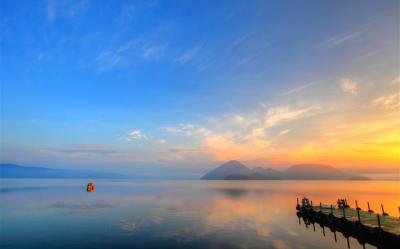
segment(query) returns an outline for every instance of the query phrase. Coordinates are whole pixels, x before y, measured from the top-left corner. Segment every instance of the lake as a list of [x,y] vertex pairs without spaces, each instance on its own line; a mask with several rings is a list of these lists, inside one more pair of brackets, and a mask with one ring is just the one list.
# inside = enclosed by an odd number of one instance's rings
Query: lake
[[[297,218],[295,207],[297,197],[307,196],[316,203],[334,203],[339,198],[346,198],[352,206],[357,199],[361,208],[367,209],[367,200],[375,211],[379,211],[381,202],[389,214],[397,217],[400,204],[400,182],[396,181],[214,181],[186,180],[167,181],[161,180],[95,180],[97,188],[94,192],[88,193],[85,188],[89,180],[75,179],[0,179],[0,248],[130,248],[334,248],[347,248],[347,240],[340,233],[336,233],[337,243],[330,229],[325,228],[325,237],[320,225],[306,227],[304,223]],[[363,248],[357,241],[350,237],[350,248]],[[365,248],[375,248],[367,244]]]

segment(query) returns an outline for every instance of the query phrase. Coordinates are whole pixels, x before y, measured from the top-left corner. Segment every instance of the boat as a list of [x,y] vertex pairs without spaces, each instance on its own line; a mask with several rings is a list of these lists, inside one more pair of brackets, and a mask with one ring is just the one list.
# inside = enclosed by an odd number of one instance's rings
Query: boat
[[88,183],[87,186],[86,190],[88,191],[86,192],[92,192],[96,189],[96,185],[93,183]]

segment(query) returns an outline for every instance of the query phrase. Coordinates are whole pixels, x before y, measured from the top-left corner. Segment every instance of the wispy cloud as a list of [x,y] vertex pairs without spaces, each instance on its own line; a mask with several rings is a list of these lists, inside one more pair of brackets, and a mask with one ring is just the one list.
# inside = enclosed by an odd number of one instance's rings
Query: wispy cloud
[[192,153],[203,152],[204,150],[199,148],[187,147],[182,147],[178,148],[172,148],[168,150],[169,152],[176,153]]
[[396,109],[400,107],[400,94],[398,91],[398,93],[387,95],[382,96],[373,100],[372,103],[373,106],[385,109]]
[[118,66],[129,66],[134,62],[133,58],[136,58],[148,60],[158,58],[160,57],[167,47],[167,45],[157,45],[152,42],[143,39],[137,38],[129,41],[125,43],[116,49],[102,50],[98,55],[96,59],[98,66],[98,71],[100,72],[111,69]]
[[158,145],[162,145],[167,143],[168,142],[164,139],[158,139],[154,141],[154,144]]
[[321,43],[321,46],[325,48],[330,48],[349,42],[357,38],[365,32],[361,31],[356,31],[354,32],[347,32],[336,35],[331,37],[327,39]]
[[144,47],[143,50],[142,57],[146,59],[148,59],[153,58],[161,53],[161,52],[166,48],[162,46],[158,47]]
[[205,44],[201,43],[192,48],[184,53],[178,58],[177,59],[178,62],[183,64],[188,62],[193,59],[193,58],[203,46]]
[[79,155],[85,154],[108,155],[119,154],[119,152],[115,150],[109,149],[108,149],[106,145],[102,144],[71,144],[68,146],[72,148],[59,150],[56,152],[67,154],[81,154]]
[[55,12],[54,5],[52,0],[49,0],[47,3],[47,17],[50,22],[52,22],[54,20],[55,16]]
[[396,84],[400,84],[400,76],[397,76],[397,77],[393,79],[390,83],[396,85]]
[[47,3],[47,18],[49,22],[53,22],[55,19],[60,18],[72,18],[81,13],[89,6],[89,1],[87,0],[73,1],[60,1],[48,0]]
[[297,109],[292,109],[291,107],[287,106],[279,106],[277,107],[273,107],[269,109],[266,115],[265,122],[266,127],[272,127],[281,123],[291,121],[312,115],[318,110],[320,109],[319,107],[315,106],[305,108]]
[[349,94],[350,94],[354,96],[358,94],[358,83],[356,81],[346,78],[342,78],[340,81],[340,85],[343,92]]
[[234,49],[240,46],[248,40],[248,39],[254,34],[250,32],[248,33],[247,33],[239,37],[232,42],[228,47],[228,49]]
[[306,89],[319,83],[315,82],[311,82],[306,84],[305,84],[294,88],[282,93],[281,95],[284,96],[286,96],[294,94],[301,92]]
[[287,129],[280,131],[278,134],[278,136],[282,136],[290,132],[292,130],[288,129]]
[[210,135],[211,131],[208,129],[204,127],[198,125],[192,124],[181,124],[177,127],[173,127],[173,126],[163,128],[164,130],[170,133],[175,133],[183,135],[190,137],[202,137]]

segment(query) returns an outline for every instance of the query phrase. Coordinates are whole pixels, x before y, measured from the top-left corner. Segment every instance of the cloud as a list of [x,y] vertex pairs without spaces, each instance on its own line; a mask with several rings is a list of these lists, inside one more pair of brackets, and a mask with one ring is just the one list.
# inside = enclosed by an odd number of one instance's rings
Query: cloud
[[385,95],[375,99],[371,102],[372,106],[381,108],[386,109],[396,109],[400,107],[400,94],[399,92],[394,94],[389,95]]
[[292,130],[288,129],[284,129],[286,130],[281,130],[283,131],[279,132],[278,136],[282,136],[290,132]]
[[164,47],[145,47],[147,48],[143,48],[144,52],[143,50],[142,57],[146,59],[150,59],[150,58],[154,57],[159,54],[164,50]]
[[156,58],[161,55],[164,50],[166,49],[166,45],[157,45],[152,42],[142,38],[135,38],[123,44],[115,49],[110,49],[101,51],[98,55],[96,59],[98,66],[98,71],[100,72],[111,69],[118,66],[128,66],[133,63],[132,58],[139,58],[147,60],[151,59]]
[[70,148],[61,150],[57,150],[57,152],[67,154],[72,154],[72,155],[76,154],[81,155],[79,154],[84,154],[89,155],[87,154],[106,155],[112,155],[119,154],[119,152],[115,150],[108,149],[106,145],[100,144],[70,144],[69,146],[73,148]]
[[122,57],[121,55],[122,51],[117,51],[102,51],[97,57],[97,59],[96,59],[99,65],[98,71],[103,71],[112,68],[120,62]]
[[292,121],[298,119],[312,115],[315,111],[319,109],[319,107],[311,107],[300,109],[293,109],[288,106],[277,106],[279,107],[274,107],[269,109],[268,111],[264,122],[266,127],[272,127],[284,122]]
[[200,44],[196,46],[187,51],[183,54],[177,59],[178,62],[183,64],[189,62],[198,52],[203,46],[203,44]]
[[143,134],[140,130],[136,129],[134,130],[133,130],[129,133],[128,134],[129,139],[146,139],[147,137],[147,136]]
[[104,144],[70,144],[71,147],[73,147],[81,149],[91,149],[89,150],[104,149],[106,146]]
[[60,1],[48,0],[47,3],[47,18],[49,22],[53,22],[56,18],[72,18],[86,10],[90,4],[90,2],[86,0],[76,1]]
[[341,88],[344,93],[346,93],[350,94],[354,96],[358,94],[358,84],[357,82],[350,79],[344,78],[342,80],[341,78],[340,84]]
[[167,141],[164,139],[158,139],[154,141],[154,144],[159,145],[165,144]]
[[172,148],[168,150],[169,152],[176,153],[192,153],[203,152],[204,150],[197,148],[186,147],[186,148],[184,147],[182,148]]
[[186,124],[181,124],[178,126],[165,127],[164,130],[171,134],[176,134],[187,137],[194,141],[199,146],[191,147],[186,146],[174,148],[169,151],[179,154],[189,153],[206,156],[211,160],[221,161],[228,160],[235,158],[246,161],[246,160],[265,159],[273,149],[276,138],[290,132],[290,128],[274,135],[270,135],[271,132],[276,132],[271,128],[279,124],[291,122],[305,117],[309,117],[318,113],[319,107],[314,106],[295,109],[288,106],[277,106],[267,109],[263,108],[258,112],[243,114],[233,114],[207,118],[208,122],[206,125]]
[[49,0],[51,1],[48,1],[47,6],[47,17],[50,22],[52,22],[55,18],[55,12],[54,8],[53,1]]
[[396,85],[396,84],[400,84],[400,76],[398,76],[392,80],[391,83],[391,84]]
[[190,124],[181,124],[177,127],[165,127],[164,130],[170,133],[175,133],[187,136],[188,137],[204,137],[210,135],[211,131],[208,129],[204,127],[198,125],[192,124],[188,123]]
[[239,37],[231,43],[228,47],[228,49],[234,49],[240,46],[248,40],[249,40],[249,38],[254,34],[249,32],[250,33],[247,33]]
[[312,86],[317,84],[317,82],[312,82],[310,83],[309,83],[296,87],[285,92],[280,95],[284,96],[291,95],[302,91]]
[[357,31],[355,32],[347,32],[337,35],[331,37],[322,42],[321,46],[325,48],[331,48],[353,40],[363,34],[363,31]]

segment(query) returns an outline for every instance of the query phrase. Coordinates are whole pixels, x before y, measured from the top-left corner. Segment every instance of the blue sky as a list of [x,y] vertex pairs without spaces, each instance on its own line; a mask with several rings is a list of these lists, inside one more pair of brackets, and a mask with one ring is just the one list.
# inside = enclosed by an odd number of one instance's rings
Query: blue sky
[[[388,167],[398,166],[396,158],[373,159],[362,161],[345,156],[337,144],[334,160],[323,150],[315,160],[300,153],[309,148],[334,146],[321,143],[325,136],[332,136],[346,145],[355,135],[339,136],[347,128],[337,129],[344,124],[366,126],[381,127],[371,122],[377,119],[393,121],[392,126],[383,128],[371,138],[370,129],[357,137],[359,145],[353,144],[351,148],[358,151],[364,144],[387,139],[398,124],[394,121],[398,94],[399,60],[399,1],[88,1],[3,1],[1,6],[1,161],[25,164],[69,168],[93,168],[131,172],[140,168],[147,172],[175,167],[193,175],[228,159],[239,159],[254,165],[283,166],[306,161],[323,162],[345,167],[371,167],[382,164]],[[377,153],[384,155],[388,150],[381,148]],[[328,127],[321,132],[321,125]]]

